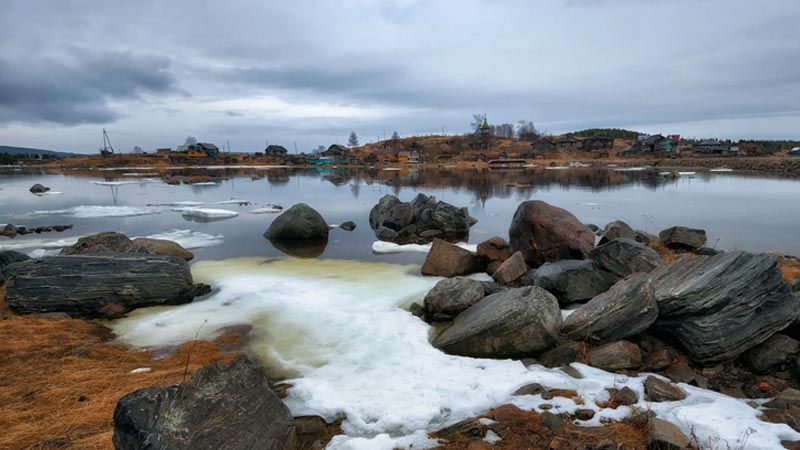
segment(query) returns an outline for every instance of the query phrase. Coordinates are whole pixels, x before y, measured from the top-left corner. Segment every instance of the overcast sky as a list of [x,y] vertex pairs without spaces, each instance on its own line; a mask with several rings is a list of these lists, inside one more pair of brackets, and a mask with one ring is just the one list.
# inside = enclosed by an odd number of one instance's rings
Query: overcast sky
[[398,131],[401,135],[466,132],[473,113],[487,113],[491,123],[531,120],[540,130],[555,133],[590,127],[626,127],[644,131],[724,138],[799,138],[800,132],[800,4],[795,0],[575,0],[529,1],[469,0],[207,1],[156,1],[0,0],[0,144],[88,152],[96,152],[105,126],[116,146],[127,152],[136,144],[146,149],[176,146],[188,136],[220,144],[230,140],[233,151],[261,151],[266,141],[302,151],[336,142],[345,143],[351,129],[365,142]]

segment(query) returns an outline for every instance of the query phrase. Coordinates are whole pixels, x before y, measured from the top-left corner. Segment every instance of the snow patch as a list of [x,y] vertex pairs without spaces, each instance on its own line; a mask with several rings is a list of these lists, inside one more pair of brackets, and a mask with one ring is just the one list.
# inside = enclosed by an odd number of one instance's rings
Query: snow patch
[[200,208],[193,208],[183,208],[177,209],[186,217],[192,217],[204,219],[213,219],[232,218],[238,216],[238,212],[222,209]]
[[[422,253],[427,253],[430,251],[432,244],[399,244],[383,241],[375,241],[372,245],[372,252],[379,254],[387,254],[413,252]],[[477,252],[477,244],[457,243],[456,245],[473,253]]]
[[283,208],[278,205],[266,205],[263,207],[257,208],[250,211],[250,213],[255,214],[266,214],[279,213],[283,212]]

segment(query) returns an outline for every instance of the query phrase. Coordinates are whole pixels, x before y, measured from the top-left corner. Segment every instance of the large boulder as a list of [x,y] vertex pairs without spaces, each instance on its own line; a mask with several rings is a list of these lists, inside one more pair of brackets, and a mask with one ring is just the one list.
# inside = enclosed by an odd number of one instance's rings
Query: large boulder
[[728,360],[765,341],[773,334],[790,325],[800,315],[800,304],[781,277],[781,273],[776,260],[772,256],[751,254],[743,251],[737,251],[712,256],[700,256],[684,257],[667,266],[656,269],[651,275],[659,310],[659,316],[655,326],[659,333],[681,343],[691,358],[700,363],[710,363]]
[[623,238],[619,238],[592,249],[589,253],[590,258],[601,268],[619,277],[625,277],[633,273],[640,272],[649,272],[661,265],[661,257],[656,251],[639,243],[632,239]]
[[371,210],[369,216],[369,222],[372,229],[377,231],[387,229],[398,233],[395,237],[383,230],[378,237],[382,239],[403,239],[421,242],[429,242],[434,236],[461,237],[466,236],[476,220],[469,216],[467,208],[454,206],[444,202],[438,201],[433,197],[419,193],[411,202],[402,202],[394,195],[385,195]]
[[304,203],[299,203],[294,205],[275,218],[264,234],[264,237],[270,240],[301,240],[318,239],[327,240],[329,231],[329,227],[321,215],[311,207]]
[[181,449],[208,450],[282,449],[291,447],[294,439],[291,411],[269,388],[269,382],[263,370],[248,359],[241,358],[229,364],[217,363],[197,371],[192,380],[174,386],[144,388],[125,395],[117,403],[113,417],[113,444],[117,450],[177,450]]
[[473,273],[478,270],[478,258],[474,253],[455,245],[439,239],[434,239],[432,246],[426,257],[421,269],[423,275],[451,277]]
[[618,282],[607,291],[598,295],[591,300],[574,311],[565,320],[561,332],[570,339],[579,340],[587,340],[597,342],[608,342],[618,340],[641,333],[654,323],[658,315],[658,309],[652,285],[649,280],[648,275],[639,273],[630,276]]
[[3,272],[7,278],[6,303],[15,313],[24,314],[62,312],[74,317],[93,318],[115,316],[135,308],[158,305],[171,305],[191,302],[194,296],[205,292],[206,286],[194,285],[188,264],[182,259],[170,256],[123,253],[106,253],[101,255],[51,256],[14,263],[4,268]]
[[520,251],[530,267],[538,267],[546,262],[567,259],[585,259],[594,244],[594,234],[590,228],[583,224],[573,215],[567,211],[539,200],[534,200],[521,203],[514,214],[509,231],[509,241],[512,252]]
[[423,304],[424,309],[428,317],[434,318],[438,315],[445,315],[452,318],[479,301],[485,296],[485,291],[481,282],[473,279],[462,277],[457,277],[453,278],[447,278],[440,281],[428,292],[424,299]]
[[705,245],[707,239],[705,230],[699,229],[694,229],[681,226],[675,226],[664,230],[659,233],[659,240],[670,249],[685,249],[692,250],[697,249]]
[[136,244],[124,234],[116,232],[102,232],[77,239],[77,243],[69,247],[63,248],[60,252],[61,255],[76,255],[97,254],[113,252],[120,253],[151,253],[141,244]]
[[624,238],[636,240],[636,233],[625,221],[618,220],[610,222],[606,225],[599,243],[601,245],[614,239],[620,238]]
[[194,255],[176,242],[168,240],[140,237],[133,239],[133,244],[142,246],[147,249],[151,254],[175,256],[188,261],[193,259]]
[[0,285],[4,284],[5,278],[3,273],[4,267],[19,262],[25,261],[31,258],[24,254],[11,250],[6,250],[4,251],[0,251]]
[[539,267],[533,274],[532,281],[534,285],[542,287],[557,297],[560,303],[564,304],[585,301],[609,289],[619,278],[611,273],[603,271],[592,260],[564,260],[555,262],[548,262]]
[[473,357],[504,358],[529,354],[545,350],[556,343],[561,325],[561,315],[557,300],[543,289],[536,287],[525,287],[503,291],[486,297],[457,316],[452,325],[434,339],[433,345],[447,353]]

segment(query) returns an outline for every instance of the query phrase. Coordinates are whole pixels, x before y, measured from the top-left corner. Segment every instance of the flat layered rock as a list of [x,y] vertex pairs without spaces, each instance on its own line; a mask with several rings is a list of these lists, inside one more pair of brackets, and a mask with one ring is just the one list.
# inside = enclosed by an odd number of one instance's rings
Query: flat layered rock
[[750,349],[742,355],[742,361],[753,371],[757,373],[767,373],[787,365],[800,353],[800,342],[788,336],[781,334],[774,334],[765,341]]
[[536,287],[525,287],[503,291],[486,297],[457,316],[452,325],[434,339],[433,345],[447,353],[475,357],[504,358],[533,353],[547,349],[556,343],[561,325],[561,315],[557,300],[543,289]]
[[199,370],[193,377],[193,381],[163,388],[153,387],[137,390],[121,398],[118,402],[113,415],[113,446],[119,450],[136,450],[140,449],[163,450],[191,449],[196,450],[213,450],[278,449],[289,448],[293,441],[292,415],[289,410],[269,387],[269,382],[262,369],[248,359],[240,359],[228,365],[217,363]]
[[590,258],[602,269],[607,271],[619,277],[625,277],[633,273],[641,272],[646,273],[651,271],[661,265],[661,257],[656,251],[632,239],[623,238],[619,238],[592,249],[589,253]]
[[594,245],[595,236],[592,230],[567,211],[539,200],[534,200],[521,203],[515,213],[509,231],[509,243],[512,251],[520,251],[530,267],[538,267],[547,262],[565,259],[585,259]]
[[765,341],[773,334],[790,325],[800,314],[800,304],[781,277],[781,273],[776,260],[768,255],[758,255],[740,251],[712,256],[684,257],[669,265],[656,269],[651,275],[660,314],[654,326],[659,333],[682,344],[691,358],[703,364],[728,360]]
[[28,260],[30,257],[24,254],[11,250],[6,250],[4,251],[0,251],[0,285],[4,284],[5,280],[5,277],[3,273],[4,267],[16,263]]
[[641,365],[642,361],[641,351],[638,346],[628,341],[623,340],[610,343],[591,349],[587,355],[588,362],[591,366],[610,371],[636,368]]
[[534,285],[542,287],[557,297],[560,303],[566,304],[588,300],[601,293],[606,291],[618,281],[619,277],[602,270],[591,260],[564,260],[546,263],[535,270],[532,280]]
[[618,282],[607,291],[597,296],[570,314],[563,323],[562,333],[570,339],[591,341],[600,343],[614,341],[638,334],[644,331],[657,320],[658,308],[652,284],[646,274],[634,274]]
[[95,318],[121,314],[135,308],[158,305],[171,305],[191,302],[195,295],[200,293],[193,283],[189,267],[185,260],[171,256],[143,254],[109,253],[100,255],[51,256],[19,262],[5,267],[4,272],[7,278],[6,302],[13,311],[19,314],[62,312],[74,317]]

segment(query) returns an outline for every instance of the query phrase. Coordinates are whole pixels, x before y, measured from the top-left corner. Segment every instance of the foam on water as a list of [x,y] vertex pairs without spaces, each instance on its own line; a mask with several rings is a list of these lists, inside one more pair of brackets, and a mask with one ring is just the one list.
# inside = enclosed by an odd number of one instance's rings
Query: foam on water
[[193,249],[217,245],[223,242],[223,236],[219,234],[213,234],[205,233],[189,229],[175,229],[164,232],[147,236],[147,238],[169,240],[177,243],[187,249]]
[[79,218],[119,217],[124,217],[146,215],[156,214],[160,212],[151,208],[135,206],[109,206],[87,205],[81,205],[66,209],[33,211],[33,215],[67,215]]
[[[285,401],[295,415],[316,414],[331,419],[344,413],[343,434],[329,444],[330,449],[361,449],[426,448],[433,445],[425,433],[481,413],[494,406],[512,402],[523,408],[536,409],[548,402],[559,412],[589,407],[598,412],[588,425],[599,425],[601,418],[621,419],[630,414],[632,408],[602,409],[594,402],[609,399],[607,388],[629,386],[643,399],[643,376],[628,377],[577,364],[572,365],[585,376],[577,380],[558,370],[534,365],[527,369],[520,361],[465,358],[444,354],[429,344],[430,326],[400,307],[419,300],[440,278],[418,276],[419,266],[332,260],[318,260],[241,258],[221,261],[201,261],[192,266],[195,280],[210,283],[217,291],[208,298],[191,304],[138,310],[111,325],[121,342],[140,347],[171,345],[192,339],[199,329],[201,338],[214,337],[221,327],[245,322],[254,325],[249,349],[275,372],[292,378],[287,381],[293,385]],[[651,410],[702,440],[721,439],[735,447],[744,430],[755,430],[747,439],[749,449],[777,448],[781,439],[800,439],[800,435],[787,426],[762,422],[756,418],[758,412],[741,400],[682,384],[689,396],[681,402],[646,403],[642,399],[635,408]],[[539,396],[511,396],[518,387],[534,381],[550,388],[576,389],[586,404],[578,405],[569,399],[559,397],[546,401]]]

